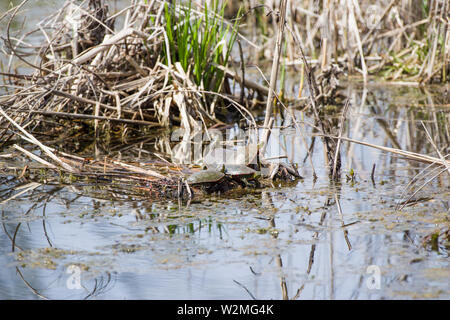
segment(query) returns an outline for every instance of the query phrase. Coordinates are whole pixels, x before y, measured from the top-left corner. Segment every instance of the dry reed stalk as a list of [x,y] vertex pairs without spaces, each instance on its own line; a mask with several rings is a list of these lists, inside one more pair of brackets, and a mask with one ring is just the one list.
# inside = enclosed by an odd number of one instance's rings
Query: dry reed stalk
[[21,196],[21,195],[33,190],[42,185],[42,184],[34,182],[32,182],[22,186],[14,188],[16,190],[23,190],[6,199],[1,201],[0,204],[1,205],[2,205],[16,198]]
[[38,146],[45,153],[57,163],[61,166],[66,170],[70,172],[77,172],[74,168],[67,164],[63,162],[52,152],[50,150],[47,146],[44,145],[32,135],[29,133],[6,114],[0,106],[0,113],[4,117],[10,122],[20,131],[34,144]]
[[331,178],[334,180],[337,180],[339,174],[338,161],[340,158],[340,148],[342,135],[344,128],[344,123],[346,119],[346,115],[350,104],[350,100],[347,100],[343,109],[341,117],[339,129],[338,140],[335,152]]
[[278,74],[282,43],[284,39],[284,32],[286,17],[286,8],[287,0],[281,0],[278,15],[277,13],[278,18],[277,31],[276,41],[274,49],[274,56],[273,60],[269,85],[269,90],[267,98],[264,126],[267,129],[270,119],[272,115],[272,111],[274,100],[274,96],[276,93],[277,80]]
[[48,162],[34,154],[24,149],[16,144],[14,144],[13,147],[18,150],[20,151],[32,159],[40,163],[49,168],[54,169],[58,169],[58,167]]
[[436,174],[434,175],[430,178],[418,188],[404,201],[403,200],[403,205],[399,207],[397,206],[396,210],[402,210],[416,194],[420,191],[427,185],[431,182],[433,181],[439,176],[447,170],[447,168],[444,168]]
[[426,133],[427,138],[428,140],[435,150],[442,162],[446,168],[449,174],[450,174],[450,162],[446,161],[444,156],[442,154],[432,138],[423,121],[421,121],[421,123]]
[[[444,160],[426,155],[420,154],[414,152],[406,151],[388,147],[381,146],[361,141],[349,138],[344,137],[340,137],[341,141],[342,140],[366,146],[384,151],[395,154],[399,155],[407,159],[435,165],[441,165],[445,167],[450,165],[450,160]],[[340,138],[333,136],[328,136],[331,138],[336,139]],[[319,136],[323,136],[320,133]]]
[[354,7],[355,3],[351,0],[347,0],[347,5],[349,8],[349,16],[350,18],[349,23],[349,27],[350,29],[353,33],[356,39],[358,51],[359,51],[363,77],[364,81],[364,83],[367,83],[367,69],[364,56],[362,45],[360,37],[360,33],[357,24],[354,11]]
[[155,177],[159,179],[167,179],[167,177],[160,174],[152,170],[148,169],[144,169],[134,166],[118,161],[113,161],[112,163],[116,164],[125,168],[133,172],[134,172]]

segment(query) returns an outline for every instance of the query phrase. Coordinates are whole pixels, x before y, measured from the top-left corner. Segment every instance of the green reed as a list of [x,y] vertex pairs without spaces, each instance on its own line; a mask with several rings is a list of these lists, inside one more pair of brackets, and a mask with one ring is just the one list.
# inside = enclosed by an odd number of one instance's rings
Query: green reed
[[169,62],[169,56],[172,63],[179,62],[183,68],[185,72],[191,71],[196,84],[206,90],[218,92],[225,73],[219,68],[226,66],[237,35],[237,19],[233,26],[224,22],[224,15],[225,3],[219,8],[219,1],[215,0],[210,9],[206,3],[203,11],[200,15],[192,9],[191,0],[186,7],[180,3],[174,2],[173,4],[165,3],[165,10],[164,15],[166,24],[165,29],[167,35],[168,45],[168,51],[165,46],[163,50],[165,64]]

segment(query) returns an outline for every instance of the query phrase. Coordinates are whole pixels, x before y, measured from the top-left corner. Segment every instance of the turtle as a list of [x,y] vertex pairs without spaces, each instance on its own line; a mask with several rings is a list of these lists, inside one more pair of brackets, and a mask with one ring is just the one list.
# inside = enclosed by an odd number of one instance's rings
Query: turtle
[[209,170],[204,170],[194,173],[185,180],[190,186],[198,188],[200,187],[204,192],[209,193],[220,192],[224,192],[230,189],[231,185],[230,186],[231,179],[222,172],[218,170],[207,169]]
[[214,166],[215,170],[219,169],[229,177],[238,182],[242,183],[246,186],[250,186],[249,181],[257,181],[258,172],[253,169],[242,164],[217,164]]
[[218,183],[226,176],[223,172],[217,170],[213,170],[209,169],[211,170],[204,170],[197,172],[194,173],[187,178],[187,183],[191,185],[198,185],[203,184],[207,185],[211,184]]
[[246,179],[253,178],[257,172],[253,169],[242,164],[225,164],[224,167],[224,173],[234,178],[242,179]]

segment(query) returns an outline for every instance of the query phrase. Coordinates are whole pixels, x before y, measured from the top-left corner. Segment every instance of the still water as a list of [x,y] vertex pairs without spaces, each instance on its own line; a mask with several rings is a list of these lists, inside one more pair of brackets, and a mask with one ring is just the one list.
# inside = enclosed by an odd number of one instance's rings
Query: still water
[[[417,200],[400,211],[395,208],[437,172],[423,164],[408,161],[384,152],[354,144],[343,143],[342,150],[343,175],[339,184],[330,183],[323,165],[323,148],[318,137],[313,149],[312,159],[318,178],[314,180],[309,160],[305,160],[306,149],[297,129],[289,125],[288,113],[276,120],[276,126],[288,128],[277,138],[272,137],[269,146],[281,146],[288,157],[300,165],[300,172],[304,179],[289,183],[277,183],[258,191],[231,197],[214,195],[198,202],[187,204],[135,195],[126,189],[105,184],[90,184],[56,185],[20,180],[6,174],[0,175],[0,269],[0,299],[320,299],[450,299],[449,278],[448,242],[432,246],[424,244],[424,238],[436,230],[449,227],[450,190],[448,176],[444,173],[430,182],[413,197]],[[437,145],[448,153],[449,111],[448,102],[433,88],[425,89],[387,85],[347,83],[346,94],[352,99],[344,136],[376,144],[437,156],[420,122],[426,125]],[[39,18],[32,15],[59,1],[43,1],[31,10],[30,20]],[[312,130],[306,124],[303,128],[307,145],[311,145]],[[426,175],[410,188],[408,184],[423,171]],[[10,163],[0,160],[2,172]],[[352,169],[356,179],[345,179]],[[292,110],[299,119],[303,119],[300,110]],[[143,144],[141,148],[151,150],[151,146]],[[371,176],[374,163],[375,167],[373,182]]]
[[[36,298],[80,299],[84,298],[145,299],[314,299],[449,298],[448,282],[449,278],[448,248],[441,245],[433,249],[423,245],[423,238],[438,228],[448,226],[449,194],[448,177],[436,178],[414,197],[420,201],[398,212],[394,207],[421,185],[430,175],[410,189],[406,185],[425,167],[367,147],[344,144],[343,171],[348,174],[351,168],[356,172],[356,181],[347,181],[344,174],[339,185],[331,185],[324,170],[320,144],[313,154],[318,179],[314,181],[307,161],[299,169],[305,179],[287,184],[276,184],[258,192],[237,197],[215,196],[190,204],[129,196],[127,192],[107,185],[34,185],[6,176],[2,177],[1,198],[2,231],[0,235],[1,253],[0,295],[3,299]],[[386,130],[395,130],[396,143],[405,149],[433,153],[416,121],[434,114],[448,116],[448,110],[436,108],[432,111],[418,105],[427,97],[408,106],[402,105],[401,96],[424,94],[413,88],[370,87],[371,99],[361,100],[365,92],[356,86],[349,89],[355,100],[351,110],[346,135],[390,147],[393,137]],[[297,135],[287,133],[279,139],[289,153],[289,146],[296,145]],[[376,167],[373,183],[370,177],[374,162]],[[297,150],[298,158],[304,156]]]

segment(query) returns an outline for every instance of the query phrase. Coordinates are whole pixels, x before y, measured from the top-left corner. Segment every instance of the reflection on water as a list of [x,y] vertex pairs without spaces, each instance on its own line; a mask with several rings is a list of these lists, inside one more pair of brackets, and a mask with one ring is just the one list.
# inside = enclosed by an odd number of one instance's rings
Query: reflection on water
[[[395,156],[355,144],[344,143],[342,147],[343,176],[339,185],[330,183],[323,165],[323,149],[319,139],[314,140],[310,125],[301,124],[305,141],[291,124],[287,111],[278,118],[276,125],[284,128],[280,137],[271,137],[270,145],[281,145],[291,159],[300,164],[300,174],[306,178],[293,183],[275,184],[270,188],[232,198],[216,196],[188,205],[170,201],[154,201],[124,188],[107,185],[45,185],[18,180],[11,176],[1,176],[0,203],[2,230],[0,237],[0,298],[5,299],[27,298],[95,299],[312,299],[449,298],[448,282],[449,278],[448,246],[442,243],[432,248],[423,245],[423,238],[438,228],[448,227],[449,193],[448,176],[441,175],[418,192],[413,198],[417,201],[397,212],[394,207],[435,174],[426,165],[410,162]],[[346,137],[436,156],[435,150],[428,140],[421,120],[442,153],[448,154],[449,140],[449,111],[441,97],[415,88],[370,86],[366,88],[350,84],[346,93],[352,98],[352,105],[344,133]],[[305,144],[310,148],[318,179],[313,181]],[[407,189],[408,183],[421,171],[423,178]],[[345,179],[351,168],[356,174],[356,179]],[[140,145],[143,150],[152,148],[153,142]],[[375,163],[374,181],[370,176]]]

